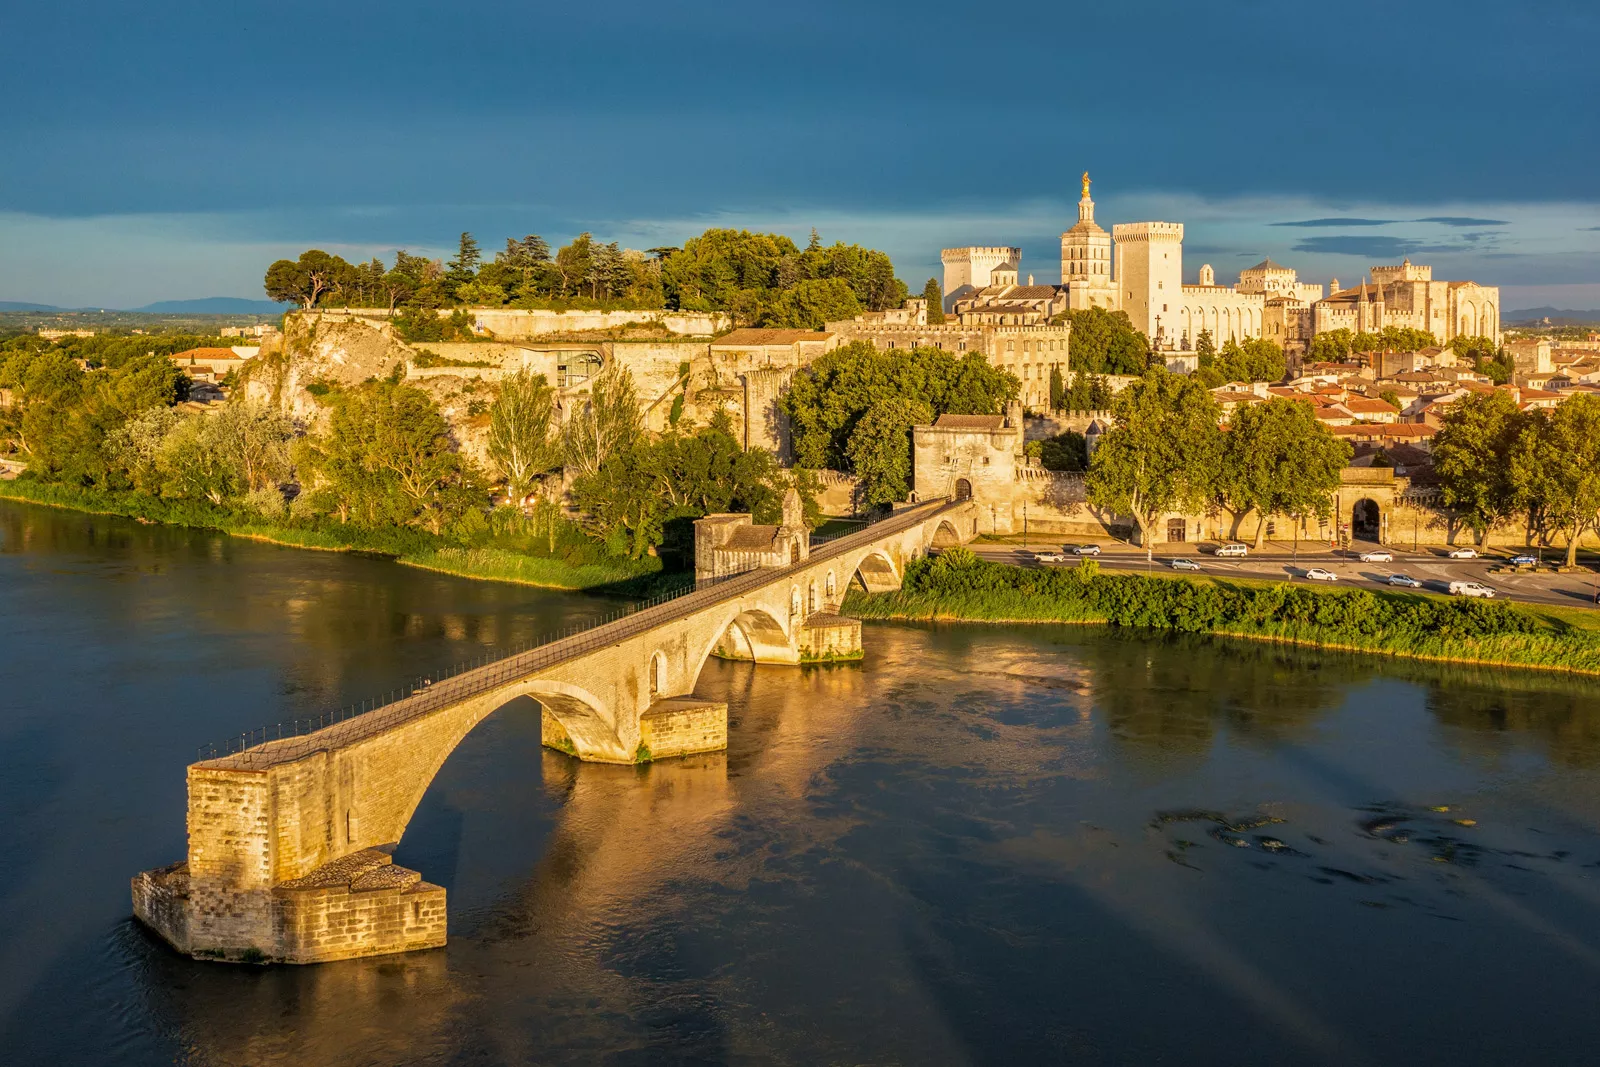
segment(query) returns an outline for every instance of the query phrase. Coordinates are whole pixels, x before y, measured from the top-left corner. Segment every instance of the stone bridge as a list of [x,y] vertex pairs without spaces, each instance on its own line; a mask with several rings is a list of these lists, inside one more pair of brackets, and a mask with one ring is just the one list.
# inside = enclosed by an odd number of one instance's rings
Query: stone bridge
[[873,592],[898,589],[905,565],[934,547],[964,543],[977,532],[974,504],[940,501],[907,507],[869,527],[802,550],[800,559],[724,578],[673,600],[427,686],[403,699],[304,735],[275,740],[188,767],[188,860],[133,878],[134,914],[179,950],[199,958],[310,963],[439,946],[446,940],[446,891],[389,860],[433,778],[460,741],[482,720],[512,700],[530,696],[542,706],[543,743],[588,761],[628,763],[726,748],[727,705],[692,698],[700,672],[710,654],[788,665],[860,655],[859,623],[835,615],[851,583]]

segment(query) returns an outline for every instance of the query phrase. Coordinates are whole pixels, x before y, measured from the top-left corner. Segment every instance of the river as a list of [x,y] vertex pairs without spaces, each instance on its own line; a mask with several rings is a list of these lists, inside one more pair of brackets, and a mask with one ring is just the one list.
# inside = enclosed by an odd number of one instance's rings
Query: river
[[466,1064],[1573,1063],[1589,1060],[1600,1028],[1591,985],[1600,977],[1600,686],[1543,674],[1470,670],[1220,641],[1155,638],[1073,627],[868,626],[863,665],[805,669],[710,662],[698,692],[730,703],[730,751],[635,769],[581,764],[540,748],[537,707],[524,699],[498,711],[461,744],[430,788],[395,857],[450,890],[451,942],[441,951],[305,968],[211,965],[177,957],[129,919],[129,876],[184,856],[184,768],[201,742],[377,693],[419,672],[602,615],[616,606],[593,598],[462,579],[361,559],[0,501],[0,1059],[9,1064]]

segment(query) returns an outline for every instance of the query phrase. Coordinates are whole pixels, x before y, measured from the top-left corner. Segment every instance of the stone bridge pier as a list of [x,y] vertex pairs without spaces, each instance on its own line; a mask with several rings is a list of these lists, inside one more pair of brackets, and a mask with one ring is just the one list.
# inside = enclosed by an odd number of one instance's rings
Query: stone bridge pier
[[[447,939],[446,891],[389,860],[432,780],[461,740],[495,710],[524,695],[541,704],[543,743],[584,760],[622,765],[726,748],[727,706],[693,696],[703,664],[712,655],[784,665],[850,659],[861,656],[860,622],[836,614],[851,583],[872,591],[898,588],[907,563],[936,546],[962,543],[977,532],[973,505],[938,502],[908,508],[867,528],[815,547],[783,530],[766,541],[767,558],[680,598],[433,684],[400,701],[304,735],[286,737],[188,767],[188,853],[186,861],[140,874],[132,882],[134,914],[178,949],[200,958],[251,961],[317,962],[439,946]],[[767,535],[742,535],[740,554]]]

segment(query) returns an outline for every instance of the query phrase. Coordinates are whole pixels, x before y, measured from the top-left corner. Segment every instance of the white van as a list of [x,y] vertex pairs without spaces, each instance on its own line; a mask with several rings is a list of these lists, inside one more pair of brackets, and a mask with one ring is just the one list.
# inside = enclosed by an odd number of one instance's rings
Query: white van
[[1474,581],[1454,581],[1449,584],[1449,593],[1454,596],[1492,598],[1496,596],[1496,591],[1490,587]]
[[1249,548],[1243,543],[1232,542],[1221,545],[1215,550],[1214,555],[1218,557],[1247,557]]

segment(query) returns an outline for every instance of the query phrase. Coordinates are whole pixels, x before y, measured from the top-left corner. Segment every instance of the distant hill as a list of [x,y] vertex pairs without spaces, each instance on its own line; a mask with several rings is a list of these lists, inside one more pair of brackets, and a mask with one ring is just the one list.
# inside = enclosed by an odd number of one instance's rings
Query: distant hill
[[33,312],[51,312],[63,310],[54,306],[23,302],[0,301],[0,311]]
[[288,306],[269,301],[237,297],[210,297],[197,299],[161,301],[130,310],[150,314],[254,314],[273,315],[282,313]]
[[1561,309],[1546,306],[1536,308],[1507,311],[1502,314],[1502,322],[1525,322],[1550,318],[1555,325],[1574,325],[1594,323],[1600,323],[1600,310],[1583,310]]

